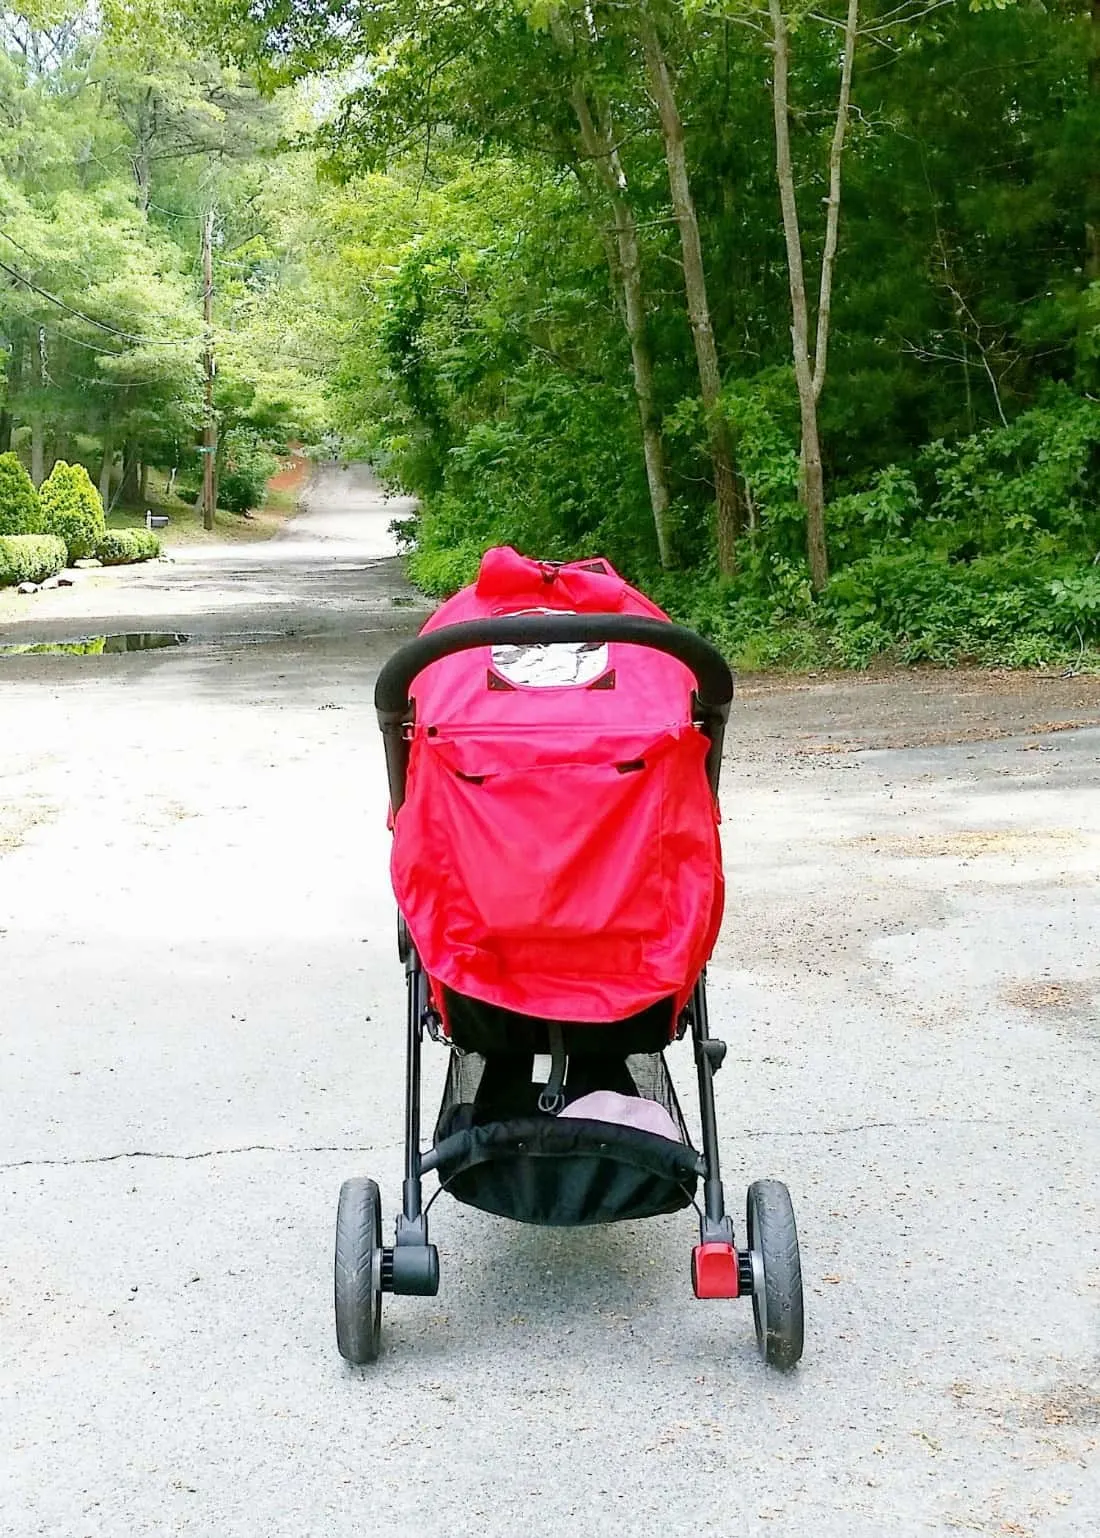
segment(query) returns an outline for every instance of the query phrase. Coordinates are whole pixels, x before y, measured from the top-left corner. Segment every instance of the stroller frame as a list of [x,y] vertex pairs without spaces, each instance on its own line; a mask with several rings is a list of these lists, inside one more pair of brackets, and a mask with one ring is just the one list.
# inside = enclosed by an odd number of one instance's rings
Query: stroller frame
[[[802,1291],[794,1217],[786,1187],[776,1181],[756,1181],[748,1190],[746,1248],[737,1248],[720,1170],[714,1080],[727,1054],[726,1043],[710,1034],[705,975],[700,974],[677,1024],[677,1039],[690,1029],[698,1084],[704,1202],[699,1212],[699,1242],[692,1251],[692,1284],[697,1298],[751,1297],[759,1347],[766,1360],[780,1368],[794,1366],[802,1352]],[[339,1350],[351,1362],[367,1362],[377,1355],[382,1293],[435,1296],[439,1286],[439,1253],[429,1237],[422,1181],[440,1163],[435,1148],[421,1151],[421,1050],[425,1032],[441,1041],[440,1020],[430,1001],[429,981],[402,915],[398,915],[398,951],[407,976],[404,1180],[393,1246],[382,1245],[380,1200],[375,1182],[357,1178],[344,1182],[337,1225],[336,1307]],[[486,645],[540,645],[588,642],[631,644],[659,650],[686,664],[696,677],[691,720],[709,741],[704,765],[711,794],[717,799],[724,733],[733,696],[733,678],[723,656],[699,635],[671,623],[630,614],[542,614],[471,621],[438,628],[401,647],[382,667],[375,688],[375,705],[384,743],[391,809],[395,816],[404,802],[415,706],[408,692],[418,674],[443,657]]]

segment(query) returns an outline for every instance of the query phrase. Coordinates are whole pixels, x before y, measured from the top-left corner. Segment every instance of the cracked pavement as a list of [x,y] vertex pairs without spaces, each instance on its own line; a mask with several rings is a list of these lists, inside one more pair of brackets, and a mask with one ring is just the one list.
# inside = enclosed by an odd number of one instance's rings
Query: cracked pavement
[[[918,674],[862,679],[747,680],[735,708],[723,800],[730,903],[710,982],[713,1026],[731,1045],[717,1088],[727,1191],[738,1215],[748,1180],[772,1174],[791,1185],[802,1240],[807,1309],[806,1359],[788,1379],[759,1366],[747,1304],[696,1304],[689,1290],[690,1215],[582,1232],[518,1228],[442,1200],[431,1212],[443,1277],[437,1299],[386,1299],[383,1356],[373,1369],[348,1370],[337,1355],[330,1308],[335,1194],[347,1174],[379,1179],[388,1229],[401,1183],[403,990],[388,881],[382,755],[370,700],[377,665],[422,615],[387,547],[388,506],[362,471],[321,476],[307,514],[270,545],[114,575],[1,615],[3,638],[178,627],[196,638],[175,652],[0,659],[0,1534],[26,1538],[348,1538],[369,1529],[399,1538],[729,1534],[875,1538],[964,1532],[1092,1538],[1100,1509],[1100,809],[1097,681]],[[426,1123],[441,1088],[445,1054],[426,1045]],[[671,1066],[694,1121],[688,1051],[675,1047]]]

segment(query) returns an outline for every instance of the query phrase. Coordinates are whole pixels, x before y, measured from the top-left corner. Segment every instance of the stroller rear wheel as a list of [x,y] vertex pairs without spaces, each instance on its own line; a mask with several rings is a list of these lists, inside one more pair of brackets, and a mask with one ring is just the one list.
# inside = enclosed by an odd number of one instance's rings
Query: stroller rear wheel
[[382,1287],[382,1263],[381,1204],[379,1188],[373,1180],[357,1177],[344,1181],[339,1195],[335,1256],[335,1312],[338,1349],[344,1358],[355,1365],[373,1362],[379,1354]]
[[803,1297],[798,1240],[792,1204],[787,1187],[778,1180],[760,1180],[749,1186],[747,1197],[748,1244],[753,1272],[753,1308],[758,1348],[768,1364],[784,1370],[793,1367],[802,1356],[804,1332]]

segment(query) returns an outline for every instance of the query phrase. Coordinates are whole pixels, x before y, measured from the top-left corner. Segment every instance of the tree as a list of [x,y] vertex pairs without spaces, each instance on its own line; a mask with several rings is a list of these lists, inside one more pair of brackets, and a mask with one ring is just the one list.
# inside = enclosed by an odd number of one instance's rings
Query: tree
[[[201,210],[213,194],[223,206],[225,318],[243,325],[237,269],[251,273],[247,302],[250,328],[262,310],[283,306],[278,289],[300,277],[300,265],[284,260],[275,229],[283,213],[264,199],[279,178],[270,158],[292,115],[287,99],[263,100],[253,82],[196,47],[161,0],[109,0],[99,11],[57,28],[26,20],[0,28],[0,102],[8,128],[0,145],[0,335],[3,339],[0,444],[25,454],[35,480],[42,480],[54,458],[87,460],[105,501],[143,502],[148,467],[184,467],[196,457],[196,434],[201,421],[200,363],[203,334],[197,235]],[[254,394],[286,396],[292,385],[269,340],[254,349],[246,370]],[[296,423],[316,428],[316,390],[299,370],[295,383],[312,404],[292,412]],[[268,243],[265,264],[243,260],[240,254],[261,235]]]
[[8,451],[0,455],[0,535],[22,535],[42,532],[42,517],[38,495],[31,479],[15,454]]
[[819,294],[812,339],[804,270],[804,258],[790,143],[790,27],[780,0],[769,0],[774,56],[773,99],[777,174],[787,255],[792,317],[791,335],[801,422],[800,473],[799,495],[805,511],[808,560],[814,589],[823,590],[828,577],[825,525],[825,492],[817,405],[826,380],[833,282],[839,227],[842,159],[848,122],[853,67],[859,20],[859,0],[848,0],[844,25],[838,101],[830,149],[824,243],[820,266]]
[[731,575],[736,566],[736,541],[744,522],[743,502],[737,483],[728,425],[719,408],[721,378],[707,292],[698,221],[688,172],[683,127],[669,70],[656,22],[644,4],[638,18],[651,90],[661,123],[673,207],[679,228],[683,263],[683,276],[704,409],[707,414],[715,483],[718,565],[722,575]]
[[[589,158],[612,210],[615,246],[608,260],[612,283],[621,284],[623,321],[630,343],[634,387],[642,434],[644,458],[660,563],[666,570],[675,564],[669,520],[670,499],[665,454],[656,406],[653,362],[647,334],[646,307],[642,277],[642,260],[635,218],[628,196],[628,183],[615,137],[614,120],[606,103],[593,103],[579,73],[574,73],[568,91],[579,126],[581,150]],[[551,23],[554,34],[575,71],[577,48],[574,31],[557,12]]]

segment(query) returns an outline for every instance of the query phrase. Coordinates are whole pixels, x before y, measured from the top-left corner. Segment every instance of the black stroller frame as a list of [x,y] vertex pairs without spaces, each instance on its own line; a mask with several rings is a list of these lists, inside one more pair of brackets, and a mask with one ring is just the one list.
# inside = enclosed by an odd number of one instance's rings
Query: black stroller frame
[[[440,1170],[441,1149],[421,1150],[421,1049],[425,1032],[441,1040],[440,1018],[432,1006],[428,980],[402,915],[398,917],[398,949],[407,979],[404,1180],[393,1246],[382,1245],[380,1196],[375,1182],[357,1177],[343,1183],[336,1246],[336,1312],[338,1345],[343,1356],[354,1364],[372,1361],[378,1353],[382,1293],[435,1296],[439,1286],[439,1251],[430,1241],[422,1177]],[[710,1034],[705,975],[700,975],[677,1024],[677,1038],[691,1032],[699,1095],[703,1200],[699,1213],[699,1242],[692,1254],[692,1282],[697,1297],[751,1297],[759,1349],[769,1363],[787,1369],[800,1359],[803,1341],[802,1286],[794,1216],[786,1186],[773,1180],[755,1181],[747,1193],[747,1247],[737,1248],[720,1170],[714,1080],[727,1054],[726,1043]],[[616,642],[653,648],[682,661],[696,675],[692,720],[708,741],[705,765],[710,791],[716,799],[724,735],[733,696],[733,678],[722,654],[694,632],[661,620],[615,614],[541,614],[503,617],[455,624],[421,635],[398,650],[382,667],[375,689],[375,705],[384,743],[391,808],[395,816],[404,801],[415,705],[409,694],[414,679],[430,664],[455,653],[487,645],[536,645]]]

